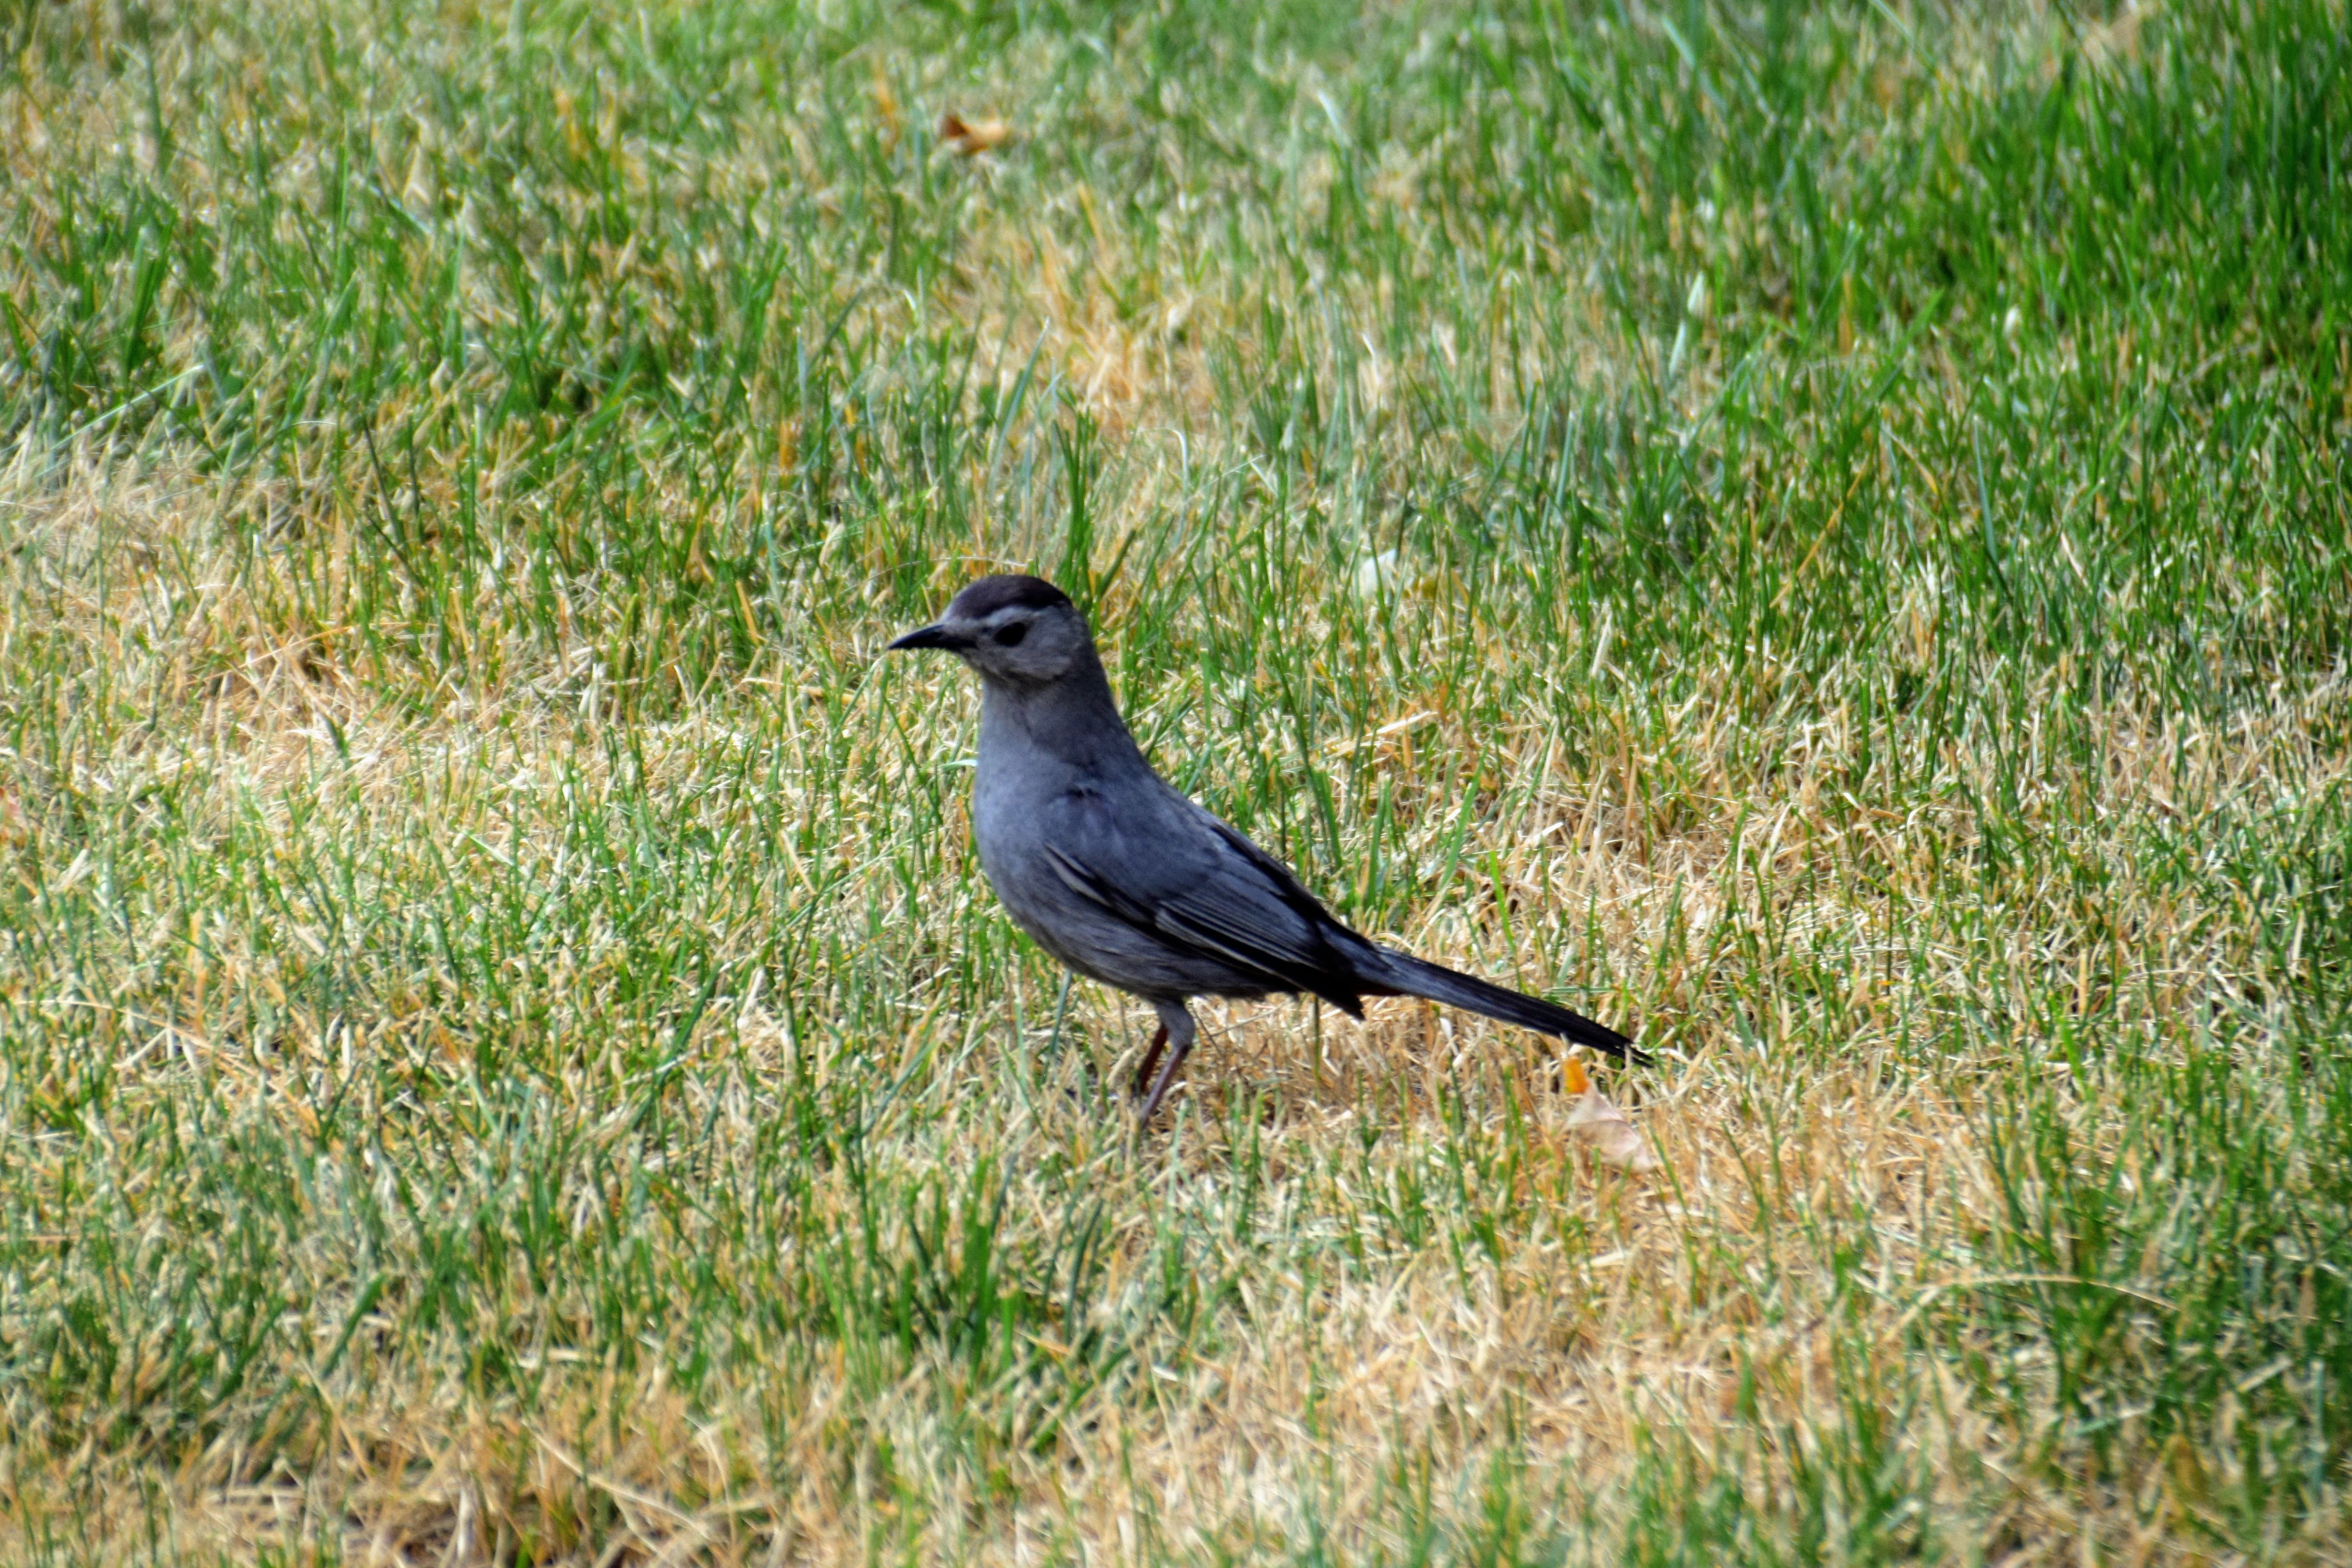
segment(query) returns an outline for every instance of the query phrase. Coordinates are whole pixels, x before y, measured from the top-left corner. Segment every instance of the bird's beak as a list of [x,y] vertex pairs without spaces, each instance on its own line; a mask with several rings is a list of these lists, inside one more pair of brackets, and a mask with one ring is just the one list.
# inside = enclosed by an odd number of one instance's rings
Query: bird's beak
[[902,651],[924,649],[949,649],[961,646],[961,641],[942,624],[936,623],[909,631],[887,645],[887,651]]

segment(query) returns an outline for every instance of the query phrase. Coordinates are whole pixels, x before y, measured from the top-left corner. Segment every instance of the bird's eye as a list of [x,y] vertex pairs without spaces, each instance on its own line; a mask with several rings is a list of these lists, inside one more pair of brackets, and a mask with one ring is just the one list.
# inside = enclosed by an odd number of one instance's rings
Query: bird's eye
[[998,628],[992,634],[994,641],[1001,646],[1009,647],[1019,645],[1024,639],[1029,627],[1027,621],[1018,621]]

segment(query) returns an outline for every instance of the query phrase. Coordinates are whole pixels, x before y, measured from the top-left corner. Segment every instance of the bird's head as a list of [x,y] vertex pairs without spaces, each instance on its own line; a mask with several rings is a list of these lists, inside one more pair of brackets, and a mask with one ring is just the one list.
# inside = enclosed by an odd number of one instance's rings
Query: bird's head
[[1090,632],[1082,616],[1064,592],[1039,577],[999,574],[976,581],[960,592],[939,620],[901,636],[887,645],[890,650],[942,649],[955,653],[982,676],[1018,686],[1040,686],[1056,681],[1083,661],[1091,647]]

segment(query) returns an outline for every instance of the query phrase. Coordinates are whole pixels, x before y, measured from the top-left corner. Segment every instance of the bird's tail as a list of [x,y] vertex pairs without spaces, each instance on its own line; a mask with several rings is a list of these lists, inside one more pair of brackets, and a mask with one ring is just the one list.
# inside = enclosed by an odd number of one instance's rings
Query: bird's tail
[[1401,993],[1421,996],[1600,1050],[1637,1065],[1648,1065],[1650,1058],[1621,1033],[1557,1005],[1497,985],[1391,949],[1381,948],[1390,983]]

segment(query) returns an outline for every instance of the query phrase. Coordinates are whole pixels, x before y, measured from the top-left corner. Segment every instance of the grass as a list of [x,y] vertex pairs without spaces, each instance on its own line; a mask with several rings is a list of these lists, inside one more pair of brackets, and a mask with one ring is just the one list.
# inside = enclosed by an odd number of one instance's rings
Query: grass
[[[2343,5],[1322,7],[466,4],[0,4],[0,1497],[13,1562],[2339,1563],[2352,1551],[2352,55]],[[973,697],[953,669],[875,657],[886,638],[993,566],[1047,570],[1090,606],[1135,728],[1168,773],[1288,858],[1352,922],[1637,1028],[1660,1067],[1603,1077],[1666,1161],[1652,1179],[1597,1168],[1572,1138],[1541,1041],[1401,1002],[1358,1026],[1290,1004],[1216,1007],[1168,1130],[1136,1140],[1114,1097],[1141,1012],[1054,969],[996,911],[964,825]],[[943,111],[1009,120],[1013,141],[966,159],[932,134]]]

